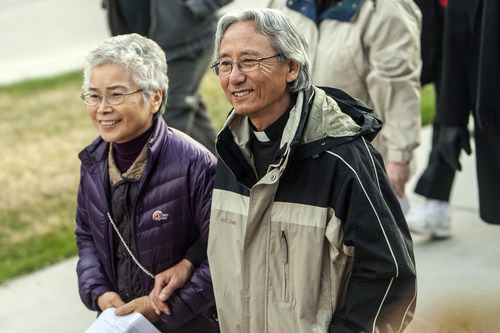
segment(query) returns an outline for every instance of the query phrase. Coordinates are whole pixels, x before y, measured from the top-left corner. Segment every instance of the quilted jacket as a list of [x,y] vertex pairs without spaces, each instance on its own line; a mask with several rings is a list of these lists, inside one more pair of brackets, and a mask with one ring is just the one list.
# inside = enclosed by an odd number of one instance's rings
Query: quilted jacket
[[[154,274],[162,272],[180,261],[190,246],[200,237],[203,242],[207,242],[212,189],[216,162],[214,156],[188,136],[167,126],[161,117],[155,121],[155,128],[148,144],[147,164],[139,184],[137,199],[131,211],[134,233],[134,244],[130,247],[136,249],[136,256],[143,266]],[[81,177],[79,186],[75,229],[79,258],[77,268],[80,296],[85,305],[92,310],[98,310],[97,297],[108,291],[116,291],[116,277],[115,256],[113,249],[113,238],[117,236],[108,219],[110,196],[108,169],[108,156],[109,144],[98,137],[94,142],[83,150],[79,155],[81,162]],[[162,314],[159,318],[163,332],[198,332],[201,326],[206,328],[205,332],[219,331],[210,313],[210,308],[214,303],[214,299],[208,262],[206,261],[195,270],[190,280],[184,287],[177,290],[168,301],[173,315]],[[144,295],[148,295],[154,286],[154,280],[141,271],[141,281]]]

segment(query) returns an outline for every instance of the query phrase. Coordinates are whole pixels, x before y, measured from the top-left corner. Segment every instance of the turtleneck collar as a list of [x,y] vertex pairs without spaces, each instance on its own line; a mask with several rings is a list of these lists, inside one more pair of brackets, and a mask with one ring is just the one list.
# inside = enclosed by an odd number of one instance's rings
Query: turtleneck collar
[[142,149],[149,139],[154,129],[154,124],[149,129],[134,139],[125,143],[112,143],[114,152],[114,156],[115,160],[120,172],[125,173],[130,167],[139,155]]

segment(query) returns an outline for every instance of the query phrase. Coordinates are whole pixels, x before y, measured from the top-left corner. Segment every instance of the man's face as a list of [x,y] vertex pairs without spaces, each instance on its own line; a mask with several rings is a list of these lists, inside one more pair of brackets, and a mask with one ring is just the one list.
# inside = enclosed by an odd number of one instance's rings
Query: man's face
[[[296,79],[299,67],[297,63],[287,60],[283,63],[279,61],[279,56],[260,61],[260,68],[251,72],[242,72],[234,62],[231,73],[227,76],[220,77],[220,83],[228,100],[234,108],[236,113],[250,118],[254,126],[259,130],[263,130],[281,116],[291,104],[291,97],[287,87],[288,83]],[[233,23],[226,31],[222,39],[220,47],[220,61],[232,62],[249,56],[256,58],[271,56],[278,53],[272,46],[268,38],[255,30],[253,21]]]

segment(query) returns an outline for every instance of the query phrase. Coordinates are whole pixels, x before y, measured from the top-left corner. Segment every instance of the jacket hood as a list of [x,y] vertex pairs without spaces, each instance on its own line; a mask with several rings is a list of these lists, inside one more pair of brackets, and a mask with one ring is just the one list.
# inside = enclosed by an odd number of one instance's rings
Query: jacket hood
[[301,104],[297,101],[295,108],[302,108],[296,111],[302,114],[308,113],[307,120],[301,140],[302,143],[308,143],[328,137],[333,138],[341,138],[363,136],[370,141],[375,137],[382,127],[382,121],[375,113],[359,100],[355,99],[343,91],[338,89],[322,87],[324,88],[313,87],[303,93],[303,99]]
[[[291,110],[289,118],[283,132],[278,153],[272,167],[278,167],[282,174],[291,158],[300,159],[313,157],[333,147],[362,136],[371,141],[381,129],[382,123],[378,116],[361,102],[351,97],[343,91],[337,89],[312,87],[298,93],[295,105]],[[247,117],[236,114],[234,108],[230,113],[222,129],[217,137],[216,149],[220,159],[231,171],[238,182],[247,188],[251,188],[258,180],[253,166],[254,164],[252,152],[250,146],[250,130]]]

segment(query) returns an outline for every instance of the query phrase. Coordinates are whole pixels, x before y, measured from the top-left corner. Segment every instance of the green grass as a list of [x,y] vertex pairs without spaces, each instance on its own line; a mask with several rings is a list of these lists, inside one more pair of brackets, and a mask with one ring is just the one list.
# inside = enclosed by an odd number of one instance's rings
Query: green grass
[[[97,136],[97,132],[87,115],[85,107],[78,97],[81,92],[82,72],[76,71],[52,78],[29,80],[9,85],[0,86],[0,170],[0,274],[0,284],[16,276],[28,273],[76,254],[76,247],[73,231],[80,163],[77,154]],[[218,79],[208,71],[202,82],[202,92],[210,115],[219,130],[222,126],[230,107],[219,85]],[[423,88],[422,119],[425,124],[431,120],[434,112],[433,101],[433,87],[429,86]]]
[[81,72],[77,71],[52,78],[26,81],[10,85],[0,86],[0,131],[1,135],[0,180],[0,266],[0,283],[18,275],[22,275],[76,254],[76,247],[73,233],[76,204],[75,200],[78,181],[79,163],[76,154],[98,134],[88,119],[86,110],[79,99],[82,77]]
[[433,84],[428,84],[422,87],[421,111],[421,118],[422,125],[426,125],[432,123],[434,117],[435,111],[435,90]]
[[218,78],[210,71],[208,71],[202,81],[201,90],[207,109],[209,115],[214,122],[214,123],[218,131],[221,129],[228,114],[231,109],[231,106],[227,100],[222,89],[221,89]]

